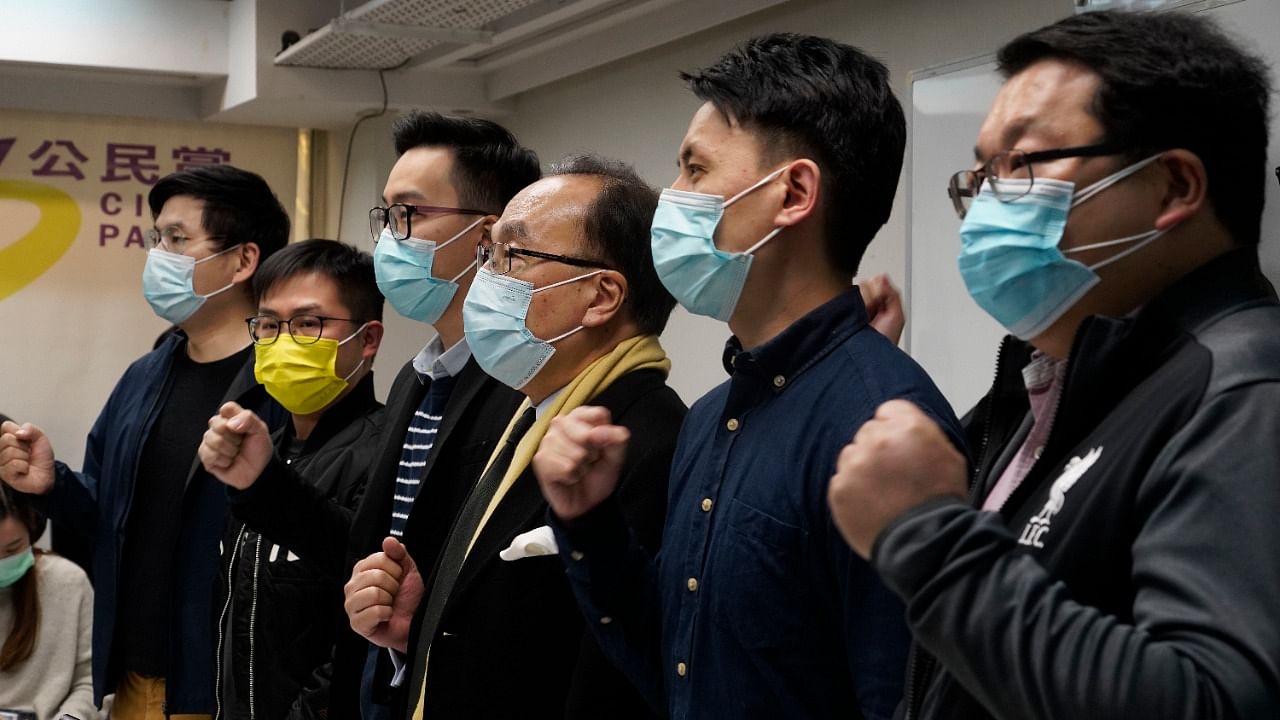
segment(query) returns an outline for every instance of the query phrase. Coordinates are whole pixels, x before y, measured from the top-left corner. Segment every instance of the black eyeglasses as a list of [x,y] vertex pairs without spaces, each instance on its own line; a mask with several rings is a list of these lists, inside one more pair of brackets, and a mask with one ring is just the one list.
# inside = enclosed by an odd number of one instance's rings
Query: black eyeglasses
[[[1034,183],[1032,164],[1073,157],[1093,157],[1120,154],[1128,149],[1116,143],[1103,142],[1095,144],[1031,152],[1013,149],[998,153],[987,160],[980,169],[959,171],[949,179],[948,194],[959,217],[963,219],[985,182],[1000,202],[1011,202],[1029,194]],[[1027,181],[1001,185],[1000,180],[1012,180]]]
[[511,268],[511,261],[514,256],[521,256],[548,260],[578,267],[607,269],[612,270],[610,266],[599,261],[573,257],[513,247],[506,243],[492,243],[484,245],[477,246],[476,253],[478,265],[500,275],[510,274]]
[[451,214],[474,215],[486,215],[491,214],[481,210],[398,203],[385,207],[375,207],[369,211],[369,221],[371,233],[376,243],[384,228],[390,228],[393,239],[404,240],[412,236],[412,218],[416,215],[446,215]]
[[351,319],[312,315],[298,315],[285,321],[269,315],[259,315],[246,319],[250,335],[256,345],[271,345],[279,338],[281,325],[285,325],[296,343],[303,345],[315,344],[322,336],[325,321],[335,321],[356,322]]

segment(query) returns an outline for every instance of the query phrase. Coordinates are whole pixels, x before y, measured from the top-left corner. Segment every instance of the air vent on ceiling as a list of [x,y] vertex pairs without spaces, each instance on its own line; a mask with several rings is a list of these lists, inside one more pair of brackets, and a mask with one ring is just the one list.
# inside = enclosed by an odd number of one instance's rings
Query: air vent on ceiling
[[486,26],[518,12],[541,0],[373,0],[344,14],[323,27],[310,33],[275,57],[275,65],[347,69],[380,69],[394,67],[440,44],[467,44],[487,42],[493,34]]

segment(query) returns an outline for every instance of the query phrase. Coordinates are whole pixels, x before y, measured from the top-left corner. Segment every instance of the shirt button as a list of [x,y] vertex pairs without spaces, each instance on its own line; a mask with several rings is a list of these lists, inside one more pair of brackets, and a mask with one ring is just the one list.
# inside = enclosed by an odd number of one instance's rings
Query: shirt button
[[740,425],[739,420],[735,418],[730,418],[726,423],[727,429],[731,432],[736,431]]
[[701,502],[701,508],[703,512],[710,512],[713,506],[713,501],[709,498],[704,498]]
[[575,550],[570,553],[571,558],[575,561],[579,561],[584,558],[584,554],[580,551]]
[[785,376],[778,375],[773,378],[773,383],[775,387],[780,388],[784,386],[786,382]]
[[1043,452],[1044,448],[1043,445],[1035,448],[1033,452],[1033,456],[1035,460],[1039,460]]
[[698,582],[696,578],[690,577],[687,582],[688,591],[692,592],[696,591],[698,587]]
[[683,662],[678,662],[676,666],[676,671],[677,675],[681,677],[685,677],[687,673],[687,665]]
[[611,616],[603,616],[599,618],[599,623],[603,625],[609,625],[613,620]]

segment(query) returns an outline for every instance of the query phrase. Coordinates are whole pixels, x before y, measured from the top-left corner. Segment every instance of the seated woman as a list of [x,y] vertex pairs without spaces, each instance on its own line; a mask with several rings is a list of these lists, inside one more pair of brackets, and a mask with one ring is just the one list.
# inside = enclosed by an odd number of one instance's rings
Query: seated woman
[[36,720],[54,720],[68,716],[81,720],[99,720],[92,696],[91,663],[92,589],[84,572],[73,563],[61,557],[33,549],[33,544],[44,531],[45,520],[26,499],[0,482],[0,711],[33,713]]

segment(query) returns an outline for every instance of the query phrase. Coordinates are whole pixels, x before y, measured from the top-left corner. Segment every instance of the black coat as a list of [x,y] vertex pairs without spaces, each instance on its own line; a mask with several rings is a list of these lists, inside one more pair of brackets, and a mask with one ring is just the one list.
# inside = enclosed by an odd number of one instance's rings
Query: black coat
[[[936,501],[904,514],[878,536],[873,563],[908,605],[908,619],[918,643],[907,693],[910,718],[1275,718],[1280,707],[1280,626],[1275,609],[1280,587],[1280,523],[1280,305],[1252,250],[1240,250],[1214,260],[1176,283],[1131,318],[1089,317],[1077,333],[1050,435],[1040,457],[998,513],[978,511],[954,501]],[[1030,356],[1027,345],[1007,339],[992,390],[972,415],[972,447],[978,459],[973,503],[980,506],[1026,434],[1027,394],[1019,372]]]
[[[223,544],[223,567],[219,577],[217,657],[218,718],[299,718],[320,716],[328,708],[326,672],[313,677],[314,672],[329,662],[341,614],[343,578],[340,563],[331,562],[335,518],[349,517],[359,501],[382,427],[383,409],[374,396],[372,375],[368,375],[345,397],[324,414],[295,459],[280,459],[292,439],[291,425],[273,435],[278,453],[265,473],[245,492],[229,491],[233,516]],[[341,558],[342,543],[335,545]]]
[[[473,360],[468,360],[452,391],[422,477],[428,478],[411,510],[402,540],[419,565],[430,569],[465,494],[478,477],[523,396],[485,374]],[[424,383],[409,362],[401,369],[389,393],[383,434],[374,459],[364,497],[350,525],[343,570],[347,578],[356,562],[380,550],[383,539],[389,534],[395,486],[404,440],[413,416],[428,392],[430,380]],[[331,690],[331,718],[359,718],[359,692],[362,672],[370,644],[349,628],[345,616],[335,652]],[[393,671],[387,653],[379,652],[378,688],[387,688]],[[374,697],[386,702],[390,695],[384,694]]]
[[[616,668],[606,660],[586,628],[557,555],[534,557],[507,562],[498,557],[517,535],[546,524],[547,507],[531,469],[526,469],[499,503],[469,552],[444,607],[438,629],[428,643],[420,635],[421,615],[429,600],[424,598],[409,641],[414,654],[407,682],[398,697],[396,716],[411,717],[422,682],[425,656],[430,647],[430,663],[425,712],[427,718],[505,718],[524,717],[603,718],[649,717],[647,705]],[[613,421],[631,430],[631,439],[617,495],[627,520],[643,543],[656,550],[664,519],[668,475],[678,433],[686,408],[658,371],[642,370],[621,377],[590,402],[610,409]],[[430,590],[434,579],[428,575],[426,585]]]

